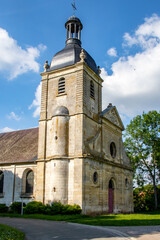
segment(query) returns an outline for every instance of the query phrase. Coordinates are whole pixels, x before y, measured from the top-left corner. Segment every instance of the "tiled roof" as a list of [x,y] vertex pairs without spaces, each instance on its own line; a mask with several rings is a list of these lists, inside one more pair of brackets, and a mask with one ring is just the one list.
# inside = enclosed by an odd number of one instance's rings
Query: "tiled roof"
[[5,133],[0,133],[0,164],[5,163],[11,163],[26,162],[30,162],[36,160],[37,160],[38,146],[38,128],[31,128],[33,129],[29,129],[16,131]]

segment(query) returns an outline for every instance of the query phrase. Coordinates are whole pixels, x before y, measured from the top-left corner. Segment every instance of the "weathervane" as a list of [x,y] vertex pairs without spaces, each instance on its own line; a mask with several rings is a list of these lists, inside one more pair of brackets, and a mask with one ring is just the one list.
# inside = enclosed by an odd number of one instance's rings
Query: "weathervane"
[[72,3],[73,11],[73,16],[75,16],[75,10],[77,10],[75,4],[75,0],[73,0],[73,5]]

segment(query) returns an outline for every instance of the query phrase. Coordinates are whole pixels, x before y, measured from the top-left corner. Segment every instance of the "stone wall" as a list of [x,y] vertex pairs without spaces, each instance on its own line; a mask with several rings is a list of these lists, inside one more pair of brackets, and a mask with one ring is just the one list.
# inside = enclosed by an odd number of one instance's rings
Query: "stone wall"
[[[50,203],[54,201],[60,201],[65,204],[79,204],[82,208],[84,213],[103,213],[108,212],[108,203],[109,181],[112,180],[114,187],[114,199],[113,210],[115,213],[122,212],[130,212],[133,210],[132,191],[132,171],[130,166],[130,162],[125,153],[122,142],[122,135],[123,125],[115,108],[101,116],[102,101],[102,79],[84,63],[80,62],[72,66],[42,74],[42,103],[39,128],[39,146],[37,166],[37,182],[36,199],[45,203]],[[52,114],[58,106],[63,106],[67,108],[70,113],[66,116]],[[65,80],[65,92],[62,94],[58,94],[58,81],[62,76]],[[92,81],[94,85],[94,97],[90,97],[90,82]],[[115,155],[113,156],[111,152],[111,143],[115,143]],[[97,175],[97,182],[93,182],[93,176],[96,171]]]
[[[84,207],[83,212],[88,214],[95,213],[107,213],[109,209],[108,208],[108,202],[109,182],[111,178],[114,183],[114,198],[113,209],[114,213],[127,212],[133,212],[133,208],[132,185],[132,176],[130,171],[120,168],[112,166],[104,162],[97,161],[88,159],[86,159],[84,166],[84,183],[83,181],[84,189],[84,195],[83,199],[84,203]],[[98,175],[98,179],[97,182],[94,182],[93,176],[96,171]],[[125,183],[126,177],[128,180],[127,186]]]
[[17,164],[19,165],[1,166],[0,165],[0,170],[3,171],[4,175],[3,198],[1,195],[0,199],[0,203],[6,203],[8,206],[12,204],[11,203],[16,201],[20,202],[21,200],[21,195],[23,191],[23,174],[25,171],[30,169],[33,170],[34,174],[34,181],[33,196],[29,197],[30,198],[25,197],[23,201],[26,203],[33,200],[35,196],[36,188],[36,164]]

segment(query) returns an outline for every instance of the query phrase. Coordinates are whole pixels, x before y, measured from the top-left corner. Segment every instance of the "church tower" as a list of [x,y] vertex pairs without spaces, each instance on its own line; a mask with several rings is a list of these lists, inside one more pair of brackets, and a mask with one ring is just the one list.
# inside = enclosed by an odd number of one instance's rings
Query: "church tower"
[[[67,21],[65,25],[67,36],[65,47],[53,57],[50,66],[46,60],[44,67],[45,71],[41,74],[42,78],[41,110],[39,124],[38,158],[37,163],[36,194],[34,198],[47,204],[58,200],[64,204],[79,204],[82,208],[84,213],[99,212],[105,212],[109,211],[109,188],[113,190],[117,189],[113,200],[113,192],[110,201],[112,211],[123,211],[126,203],[128,212],[133,210],[131,189],[132,181],[132,172],[129,161],[125,155],[122,143],[122,136],[123,126],[116,108],[110,104],[106,110],[102,112],[102,80],[100,76],[100,70],[93,59],[81,46],[81,33],[83,26],[80,20],[76,17],[72,16]],[[129,191],[123,189],[126,182],[122,182],[126,178],[130,185]],[[127,204],[123,196],[125,190],[130,200]]]

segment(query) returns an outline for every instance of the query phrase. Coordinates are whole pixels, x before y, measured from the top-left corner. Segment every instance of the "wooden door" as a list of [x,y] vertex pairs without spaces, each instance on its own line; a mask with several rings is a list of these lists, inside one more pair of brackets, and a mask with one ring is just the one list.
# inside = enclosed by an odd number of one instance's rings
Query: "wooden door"
[[108,192],[109,190],[108,195],[108,203],[109,209],[108,207],[109,210],[108,211],[109,213],[113,213],[114,201],[114,190],[113,181],[111,180],[109,181],[109,185]]
[[114,190],[111,188],[109,188],[109,201],[108,199],[109,205],[109,213],[113,213],[113,206],[114,194]]

